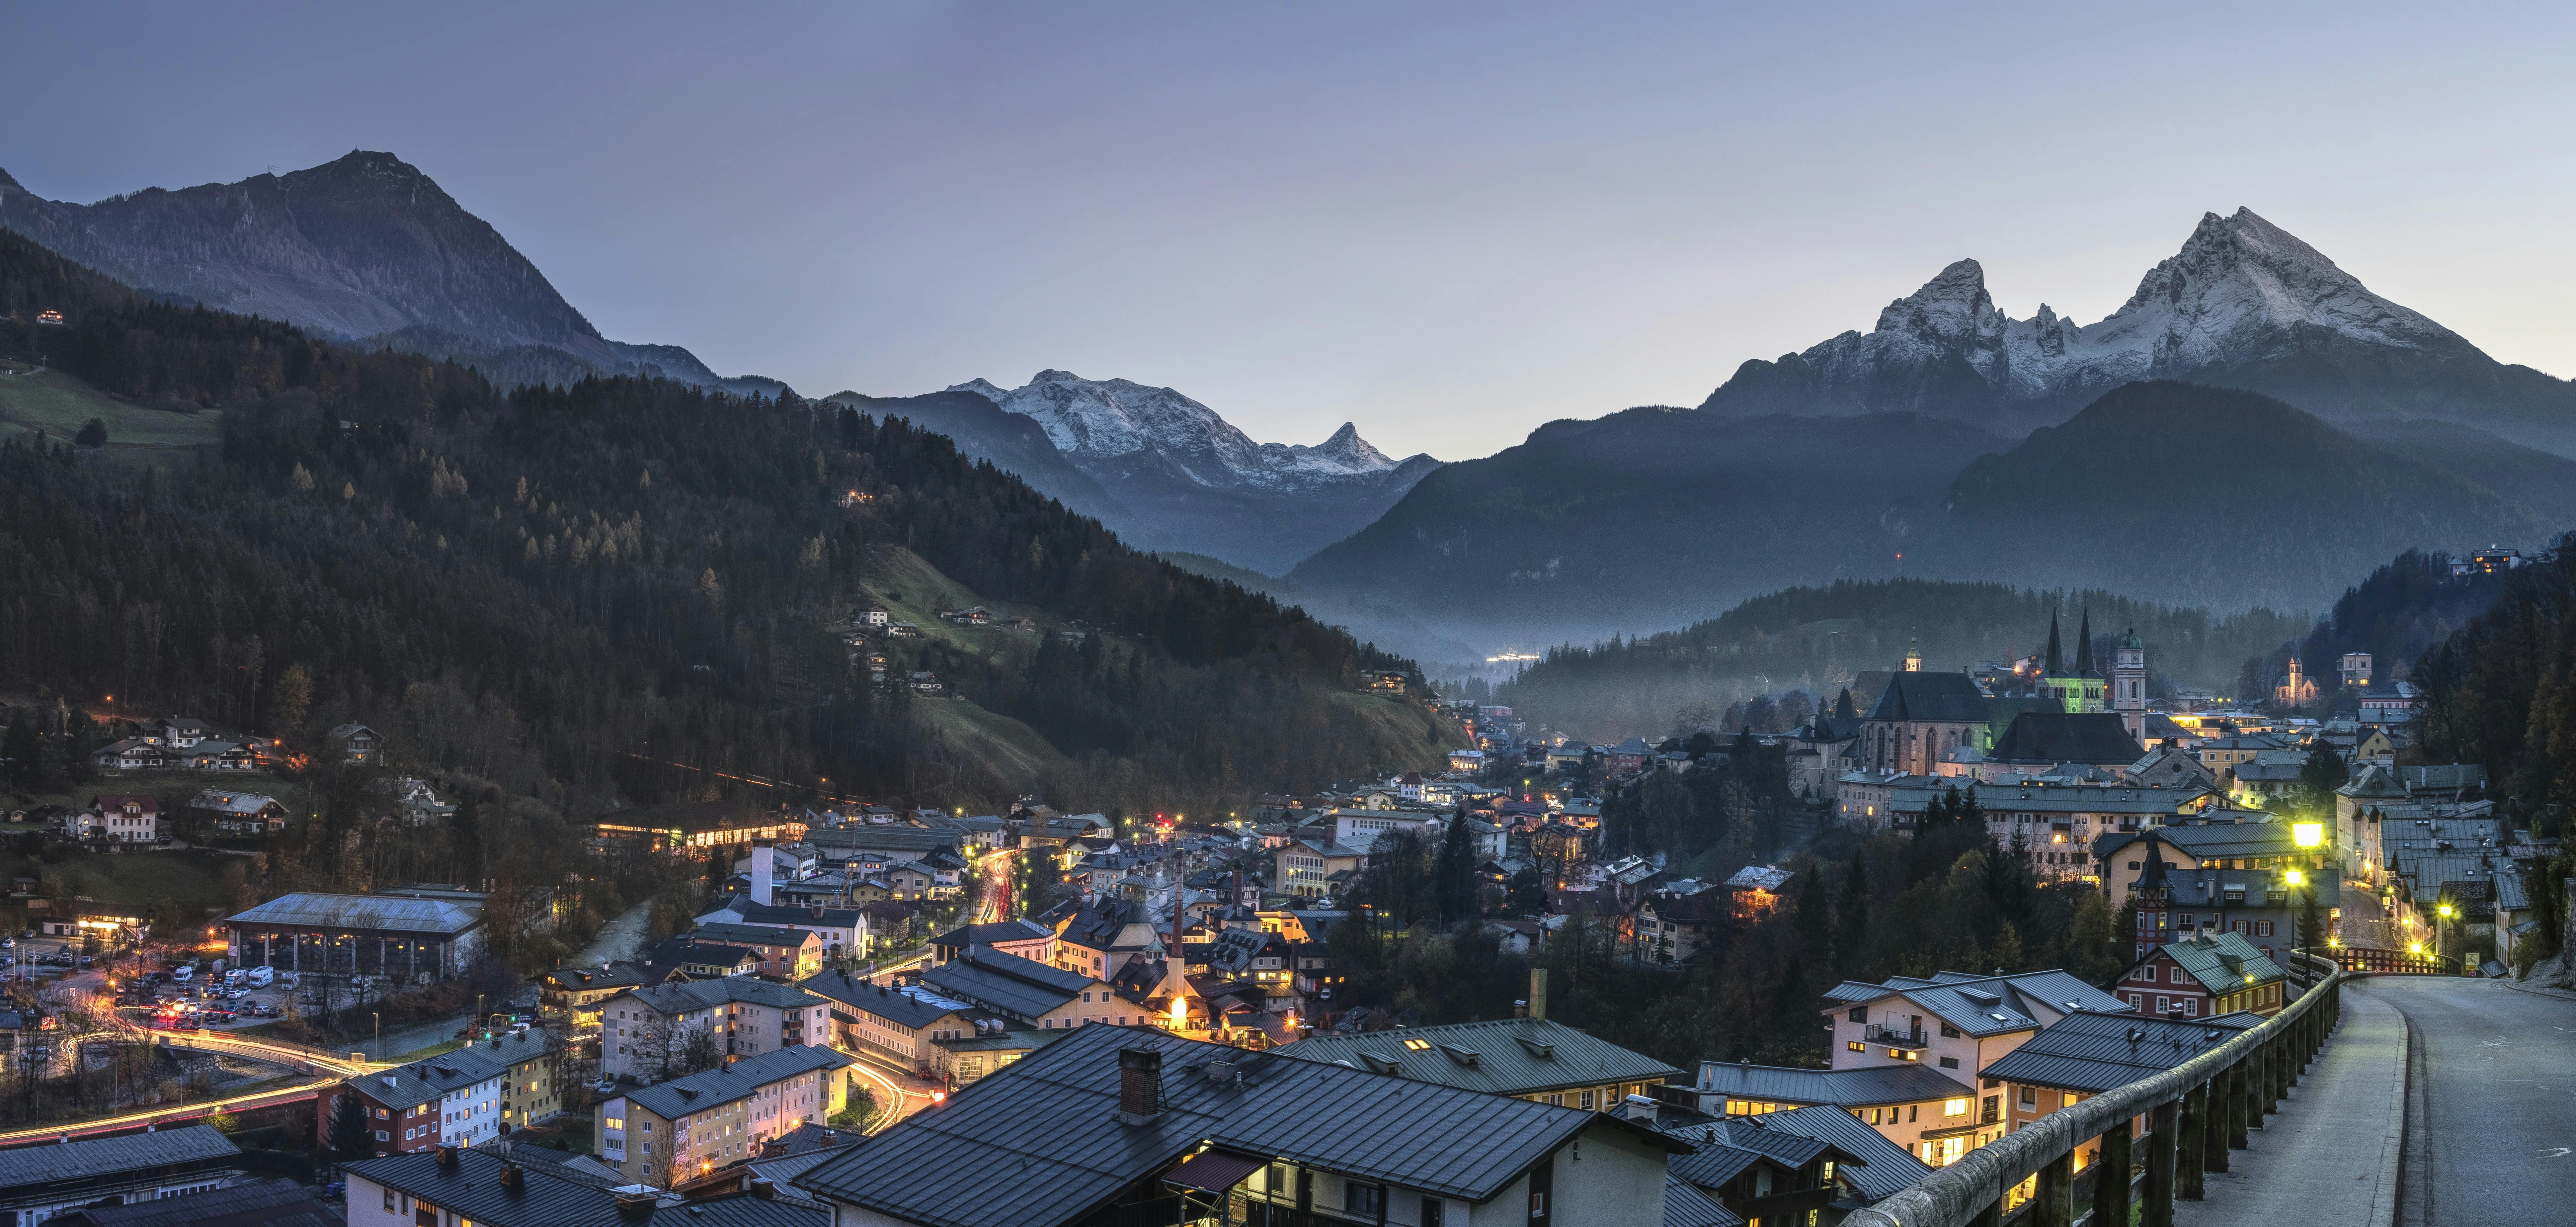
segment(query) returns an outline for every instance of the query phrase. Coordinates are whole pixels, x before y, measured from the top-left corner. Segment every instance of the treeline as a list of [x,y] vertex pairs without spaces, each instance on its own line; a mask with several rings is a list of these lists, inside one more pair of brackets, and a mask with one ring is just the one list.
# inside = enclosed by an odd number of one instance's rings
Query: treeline
[[1494,701],[1512,705],[1521,716],[1598,739],[1664,734],[1681,711],[1705,703],[1721,709],[1753,695],[1799,690],[1830,697],[1861,672],[1898,668],[1909,646],[1920,647],[1927,669],[1945,670],[2044,650],[2051,617],[2061,618],[2065,654],[2074,659],[2079,621],[2090,612],[2097,658],[2107,667],[2109,650],[2130,627],[2145,641],[2151,679],[2159,689],[2225,686],[2249,655],[2269,651],[2308,632],[2308,619],[2261,609],[2219,617],[2204,609],[2161,605],[2097,590],[2040,590],[1993,583],[1906,579],[1795,587],[1746,601],[1720,616],[1676,631],[1551,650],[1494,691]]
[[2330,613],[2295,647],[2309,676],[2334,680],[2342,655],[2353,652],[2371,653],[2380,683],[2408,679],[2413,661],[2486,611],[2506,589],[2505,576],[2476,573],[2460,578],[2451,575],[2452,558],[2445,553],[2410,550],[2376,569],[2335,603]]
[[[14,687],[126,698],[317,746],[319,731],[355,719],[392,737],[398,759],[446,766],[575,818],[631,803],[701,795],[727,776],[789,782],[759,798],[803,801],[828,776],[831,792],[992,803],[991,782],[960,761],[928,780],[915,768],[939,746],[908,706],[854,682],[835,630],[857,599],[860,568],[872,544],[902,545],[976,590],[1133,635],[1149,687],[1090,703],[1029,703],[1023,714],[1046,737],[1095,750],[1069,804],[1142,806],[1223,766],[1273,754],[1279,735],[1330,725],[1331,698],[1363,667],[1404,667],[1278,603],[1159,564],[937,436],[806,401],[715,396],[662,380],[617,379],[503,392],[469,369],[407,354],[323,346],[282,325],[149,301],[11,235],[0,233],[0,351],[38,357],[122,397],[223,410],[224,447],[164,472],[122,470],[64,447],[0,446],[0,673]],[[1286,773],[1235,771],[1244,788],[1306,787],[1394,764],[1398,740],[1360,729],[1302,755]],[[1104,734],[1104,703],[1155,703]],[[61,328],[31,322],[48,307],[70,318]]]
[[2493,782],[2491,789],[2513,821],[2552,834],[2570,834],[2569,810],[2576,809],[2576,534],[2569,534],[2543,560],[2505,573],[2490,607],[2426,653],[2414,664],[2413,679],[2426,700],[2419,733],[2422,761],[2484,763]]
[[1384,1008],[1403,1021],[1426,1024],[1506,1017],[1526,993],[1531,965],[1549,969],[1549,1017],[1690,1071],[1703,1059],[1801,1065],[1825,1064],[1818,1010],[1822,992],[1843,979],[1877,981],[1895,975],[2061,968],[2098,984],[2121,968],[2119,936],[2131,922],[2095,889],[2039,883],[2015,851],[1992,842],[1972,799],[1942,797],[1917,831],[1866,836],[1833,832],[1786,866],[1797,871],[1774,909],[1726,918],[1711,929],[1705,946],[1677,968],[1648,965],[1615,918],[1576,912],[1533,958],[1502,951],[1498,931],[1470,921],[1443,928],[1429,909],[1413,920],[1376,911],[1334,929],[1330,944],[1350,983],[1334,1003]]

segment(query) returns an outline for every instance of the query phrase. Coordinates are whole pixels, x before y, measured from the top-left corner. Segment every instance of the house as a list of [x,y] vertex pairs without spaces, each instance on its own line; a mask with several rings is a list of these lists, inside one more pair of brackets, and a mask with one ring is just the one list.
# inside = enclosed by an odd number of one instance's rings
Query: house
[[657,950],[651,960],[654,967],[668,966],[671,970],[664,978],[671,981],[763,974],[767,959],[761,951],[744,946],[682,939],[667,951]]
[[[260,1227],[343,1227],[345,1218],[313,1197],[316,1191],[289,1179],[273,1177],[191,1193],[181,1198],[138,1200],[123,1205],[95,1204],[58,1213],[43,1221],[55,1227],[221,1227],[256,1223]],[[13,1215],[11,1223],[27,1221]]]
[[189,769],[219,772],[249,772],[257,769],[260,764],[256,750],[246,742],[225,740],[200,740],[189,748],[174,755],[173,762],[183,762]]
[[898,984],[891,974],[884,981],[854,976],[845,971],[830,971],[802,981],[797,987],[829,999],[832,1018],[840,1025],[835,1040],[841,1048],[896,1062],[924,1076],[933,1073],[938,1063],[937,1042],[981,1035],[986,1014],[965,1002],[945,997],[921,984]]
[[1098,976],[1050,966],[983,947],[973,947],[951,961],[921,972],[920,983],[944,998],[977,1007],[1021,1027],[1055,1030],[1098,1024],[1125,1026],[1148,1024],[1154,1015],[1142,1002],[1119,995],[1110,982]]
[[1680,1072],[1671,1066],[1538,1016],[1348,1034],[1318,1033],[1275,1050],[1299,1060],[1334,1063],[1372,1073],[1584,1110],[1607,1112]]
[[1640,959],[1668,965],[1681,963],[1698,953],[1712,929],[1724,924],[1733,913],[1733,892],[1693,881],[1687,890],[1670,889],[1648,892],[1639,902],[1632,921]]
[[144,1203],[213,1191],[240,1177],[247,1165],[240,1147],[210,1126],[196,1124],[110,1137],[88,1138],[0,1151],[0,1222],[29,1225],[54,1219],[62,1212],[119,1201]]
[[1730,896],[1731,905],[1737,914],[1750,918],[1766,915],[1777,907],[1796,871],[1782,868],[1773,864],[1748,865],[1729,877],[1723,886]]
[[220,834],[240,836],[257,836],[283,831],[288,816],[282,804],[266,795],[209,787],[197,794],[183,811],[184,816]]
[[1481,774],[1486,764],[1486,755],[1479,749],[1453,749],[1449,754],[1448,761],[1450,771],[1468,774]]
[[1002,922],[966,925],[935,937],[931,944],[931,960],[934,965],[951,961],[972,947],[983,946],[1033,961],[1049,963],[1057,934],[1053,929],[1026,919],[1017,919]]
[[1822,1070],[1703,1060],[1696,1082],[1651,1088],[1650,1092],[1659,1102],[1684,1104],[1712,1116],[1766,1118],[1774,1114],[1819,1107],[1842,1113],[1924,1165],[1954,1160],[1976,1131],[1975,1091],[1970,1081],[1956,1074],[1911,1064]]
[[[1816,1106],[1715,1120],[1698,1113],[1677,1115],[1659,1105],[1654,1107],[1656,1128],[1698,1148],[1696,1155],[1674,1157],[1671,1170],[1676,1184],[1707,1177],[1720,1181],[1710,1193],[1733,1218],[1719,1222],[1759,1220],[1766,1223],[1803,1224],[1815,1206],[1809,1202],[1773,1203],[1768,1199],[1820,1187],[1832,1196],[1827,1213],[1882,1200],[1930,1175],[1929,1167],[1840,1108]],[[1825,1147],[1799,1165],[1800,1151],[1787,1148],[1792,1139],[1802,1139]],[[1631,1100],[1629,1114],[1642,1120],[1647,1108]],[[1668,1204],[1664,1227],[1680,1227]],[[1813,1168],[1807,1179],[1797,1179],[1801,1168]],[[1737,1161],[1747,1166],[1729,1171]]]
[[583,1157],[554,1163],[524,1152],[509,1158],[482,1150],[444,1149],[387,1156],[345,1165],[348,1227],[632,1227],[651,1218],[658,1202],[671,1203],[665,1213],[694,1227],[830,1227],[829,1212],[811,1203],[782,1198],[763,1198],[747,1190],[712,1196],[695,1189],[681,1210],[681,1197],[623,1182]]
[[801,929],[817,938],[824,959],[853,956],[864,947],[865,919],[860,909],[843,907],[773,905],[765,906],[738,895],[727,900],[723,906],[697,918],[697,924],[726,923],[765,927]]
[[1311,837],[1293,838],[1274,852],[1274,877],[1281,893],[1304,898],[1324,897],[1338,893],[1334,883],[1336,875],[1355,874],[1366,866],[1368,851],[1360,836],[1348,841]]
[[2190,787],[2213,791],[2216,783],[2215,773],[2203,764],[2195,751],[2167,742],[2155,748],[2127,767],[2124,774],[2126,781],[2133,786],[2145,788],[2177,788]]
[[[2057,1110],[2171,1069],[2230,1041],[2263,1020],[2254,1014],[2241,1013],[2187,1020],[2168,1017],[2080,1014],[2062,1020],[1980,1070],[1985,1100],[2001,1099],[2006,1127],[2016,1131]],[[2092,1163],[2094,1152],[2086,1149],[2077,1154],[2077,1171]]]
[[1140,900],[1115,897],[1097,897],[1040,917],[1038,923],[1052,925],[1057,936],[1046,962],[1099,979],[1114,981],[1130,960],[1161,955],[1163,943],[1156,919]]
[[366,725],[355,723],[345,723],[331,729],[326,735],[326,742],[337,750],[345,764],[362,764],[375,762],[381,754],[378,734]]
[[757,977],[727,977],[633,988],[602,1004],[600,1070],[605,1077],[655,1081],[682,1053],[693,1031],[709,1032],[721,1054],[737,1059],[804,1044],[829,1044],[832,1021],[821,996]]
[[124,739],[113,742],[93,752],[93,760],[100,769],[126,771],[166,768],[170,763],[170,753],[157,737]]
[[2417,718],[2423,709],[2425,701],[2420,691],[2410,683],[2400,681],[2371,691],[2359,700],[2359,717],[2363,722],[2381,725],[2393,725],[2409,723]]
[[1401,695],[1406,692],[1408,684],[1406,675],[1402,671],[1382,670],[1362,671],[1361,680],[1363,688],[1375,692]]
[[2128,730],[2123,714],[2112,712],[2023,711],[2016,714],[1990,746],[1984,747],[1978,770],[1980,780],[1997,783],[2010,776],[2066,774],[2075,769],[2088,769],[2094,774],[2115,777],[2140,760],[2146,752]]
[[2159,945],[2124,971],[2111,989],[2142,1014],[2157,1017],[2205,1018],[2242,1012],[2268,1017],[2286,1005],[2284,971],[2238,932],[2205,932]]
[[887,625],[891,615],[889,610],[879,605],[870,605],[861,610],[854,619],[855,623],[866,626],[881,628]]
[[2172,826],[2097,837],[2092,852],[2102,884],[2114,906],[2136,897],[2140,906],[2139,943],[2131,957],[2143,958],[2152,946],[2207,931],[2240,933],[2268,958],[2285,953],[2297,938],[2297,920],[2311,895],[2322,919],[2330,922],[2340,905],[2340,874],[2316,866],[2327,850],[2300,844],[2299,824],[2267,822],[2215,822]]
[[80,817],[79,838],[117,844],[152,844],[160,835],[160,802],[157,797],[146,795],[103,794],[94,797],[88,811]]
[[628,990],[644,986],[641,976],[631,967],[554,969],[539,976],[539,1017],[566,1028],[570,1034],[595,1036],[600,1023],[600,1008],[609,1000]]
[[554,1084],[554,1042],[542,1031],[533,1031],[348,1079],[315,1101],[317,1136],[327,1136],[339,1096],[356,1096],[373,1125],[376,1154],[395,1154],[447,1146],[474,1146],[494,1142],[513,1130],[561,1109],[560,1088]]
[[[1254,1053],[1150,1031],[1095,1026],[1065,1037],[958,1091],[935,1112],[914,1116],[795,1179],[798,1186],[833,1202],[840,1225],[938,1224],[942,1227],[1059,1227],[1092,1222],[1260,1221],[1459,1224],[1489,1219],[1569,1227],[1663,1223],[1666,1157],[1688,1147],[1634,1121],[1266,1052]],[[998,1172],[1044,1173],[1040,1178],[992,1179]]]
[[594,1111],[593,1142],[599,1159],[633,1182],[661,1188],[759,1155],[764,1142],[805,1125],[822,1125],[846,1107],[848,1079],[840,1072],[853,1064],[852,1057],[819,1045],[794,1045],[683,1077],[602,1098]]
[[821,970],[823,943],[813,931],[799,927],[714,922],[700,924],[691,936],[695,941],[744,947],[758,953],[762,961],[758,973],[786,980],[797,980],[816,974]]
[[1041,1048],[1073,1032],[1009,1028],[997,1023],[963,1037],[934,1041],[934,1074],[952,1091],[997,1073]]

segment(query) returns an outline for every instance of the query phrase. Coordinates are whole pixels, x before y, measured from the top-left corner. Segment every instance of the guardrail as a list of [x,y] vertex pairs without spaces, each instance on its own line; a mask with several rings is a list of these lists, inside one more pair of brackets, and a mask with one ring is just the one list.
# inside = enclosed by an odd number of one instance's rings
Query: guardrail
[[[2098,1140],[2097,1160],[2089,1166],[2091,1223],[2127,1227],[2135,1197],[2142,1227],[2172,1227],[2174,1201],[2202,1199],[2205,1173],[2229,1171],[2229,1150],[2247,1148],[2247,1130],[2273,1111],[2332,1031],[2339,1016],[2341,987],[2353,974],[2339,971],[2305,992],[2273,1018],[2183,1065],[2058,1110],[1935,1171],[1931,1176],[1843,1220],[1850,1227],[2002,1227],[2007,1193],[2030,1180],[2034,1192],[2012,1218],[2031,1227],[2072,1227],[2078,1221],[2075,1153]],[[2133,1137],[2134,1119],[2145,1116],[2147,1133]],[[2142,1162],[2143,1178],[2125,1178]]]

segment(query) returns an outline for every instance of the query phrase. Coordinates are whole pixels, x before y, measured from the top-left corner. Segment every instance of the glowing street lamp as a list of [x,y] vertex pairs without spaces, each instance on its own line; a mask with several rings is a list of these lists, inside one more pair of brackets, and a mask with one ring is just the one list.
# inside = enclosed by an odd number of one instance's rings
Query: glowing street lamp
[[2305,822],[2291,824],[2296,846],[2305,849],[2312,849],[2322,846],[2324,840],[2322,823]]

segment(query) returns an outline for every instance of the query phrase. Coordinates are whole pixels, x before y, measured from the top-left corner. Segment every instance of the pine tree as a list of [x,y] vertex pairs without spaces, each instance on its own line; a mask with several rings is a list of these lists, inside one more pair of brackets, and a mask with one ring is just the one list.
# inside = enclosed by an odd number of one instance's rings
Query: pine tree
[[334,1100],[327,1127],[326,1142],[334,1156],[345,1163],[368,1158],[373,1152],[374,1144],[365,1099],[344,1087]]

